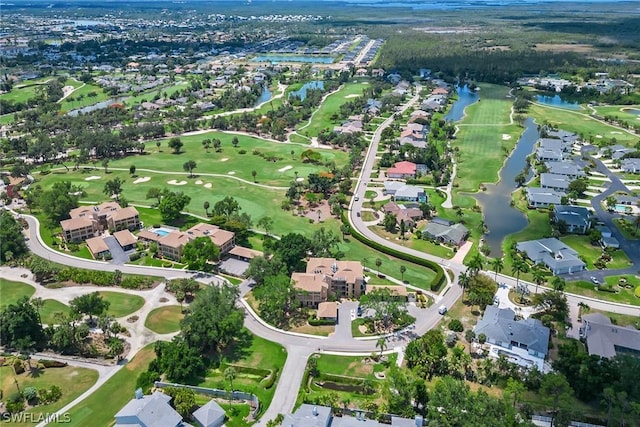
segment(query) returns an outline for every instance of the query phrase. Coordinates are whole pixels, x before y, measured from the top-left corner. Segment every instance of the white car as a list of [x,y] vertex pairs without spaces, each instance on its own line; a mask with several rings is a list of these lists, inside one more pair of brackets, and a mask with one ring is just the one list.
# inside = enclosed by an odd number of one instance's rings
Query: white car
[[446,314],[448,310],[446,306],[443,305],[439,307],[438,312],[441,316],[442,315]]

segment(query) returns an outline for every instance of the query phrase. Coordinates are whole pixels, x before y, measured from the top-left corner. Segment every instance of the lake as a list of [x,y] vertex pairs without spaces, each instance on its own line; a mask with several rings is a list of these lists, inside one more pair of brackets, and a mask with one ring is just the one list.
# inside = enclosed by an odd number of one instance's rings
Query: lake
[[[539,134],[537,127],[532,118],[528,118],[525,122],[526,129],[521,136],[515,148],[505,163],[499,174],[500,180],[497,184],[486,184],[486,191],[477,193],[474,197],[482,208],[484,219],[488,232],[484,235],[485,243],[491,250],[490,254],[493,258],[503,255],[501,246],[505,236],[519,231],[526,227],[528,223],[526,215],[519,210],[511,206],[511,193],[516,189],[515,178],[526,167],[526,157],[532,153]],[[527,177],[527,181],[533,176],[531,170]]]
[[260,96],[256,101],[254,105],[254,107],[270,100],[272,96],[272,92],[269,89],[268,85],[264,85],[262,88],[262,91]]
[[564,100],[558,95],[552,96],[536,95],[536,99],[538,103],[555,107],[564,108],[574,110],[580,110],[581,108],[578,102],[572,102]]
[[458,121],[462,119],[464,115],[465,108],[470,105],[476,102],[479,98],[478,94],[474,91],[470,89],[467,85],[461,86],[456,86],[456,91],[458,95],[458,99],[455,101],[450,110],[444,117],[444,120],[449,121]]
[[307,90],[314,89],[319,89],[324,90],[324,81],[312,81],[306,83],[299,89],[295,91],[290,92],[288,96],[291,97],[298,97],[302,102],[306,97]]
[[267,54],[254,57],[251,61],[260,62],[270,62],[274,63],[285,62],[316,63],[330,64],[335,61],[335,57],[325,56],[319,56],[297,55],[285,55]]

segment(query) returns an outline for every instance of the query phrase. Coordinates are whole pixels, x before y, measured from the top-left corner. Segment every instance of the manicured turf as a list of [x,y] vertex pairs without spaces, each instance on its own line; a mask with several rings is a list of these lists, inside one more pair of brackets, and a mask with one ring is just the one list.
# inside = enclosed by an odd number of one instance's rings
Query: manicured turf
[[60,312],[66,315],[70,312],[70,307],[56,300],[51,299],[43,300],[43,306],[40,310],[40,314],[41,318],[43,324],[55,324],[57,320],[55,315]]
[[30,298],[35,292],[35,287],[25,283],[7,280],[3,278],[0,278],[0,306],[5,306],[16,302],[26,296]]
[[[618,128],[596,120],[585,113],[534,105],[530,109],[530,114],[536,118],[536,122],[540,124],[545,123],[556,125],[565,130],[584,135],[585,139],[597,142],[598,140],[615,138],[618,143],[629,144],[634,144],[637,140],[637,136],[634,136]],[[598,134],[603,138],[597,138]]]
[[357,83],[353,82],[346,83],[341,89],[326,98],[325,102],[320,106],[313,116],[310,124],[306,127],[306,121],[299,129],[299,133],[311,137],[317,136],[319,132],[325,129],[333,129],[333,127],[341,123],[330,118],[339,111],[340,106],[354,99],[345,97],[352,95],[362,95],[363,90],[368,86],[361,79],[357,79]]
[[134,397],[136,381],[139,374],[147,370],[149,364],[155,357],[152,344],[139,351],[135,357],[103,385],[80,404],[69,410],[70,423],[53,423],[68,426],[106,426],[113,425],[115,414],[130,400]]
[[[55,368],[37,369],[35,359],[30,362],[35,369],[31,372],[27,367],[25,372],[19,375],[15,375],[12,367],[8,366],[0,367],[0,377],[2,394],[5,399],[16,391],[16,379],[21,391],[30,386],[37,388],[49,388],[53,385],[60,387],[62,394],[61,399],[56,402],[45,405],[39,405],[27,411],[29,413],[38,414],[53,413],[60,409],[83,393],[97,381],[98,375],[97,371],[89,369],[69,366],[60,368]],[[11,423],[10,426],[33,426],[33,423],[23,422],[25,423]],[[38,416],[34,416],[33,419],[38,419]],[[90,425],[99,425],[93,423]],[[107,425],[107,423],[100,425]]]
[[[77,109],[92,105],[105,100],[109,98],[109,95],[105,93],[101,87],[91,84],[86,84],[76,90],[68,97],[62,101],[62,110],[68,111]],[[96,96],[89,97],[89,94],[93,92]]]
[[[481,183],[492,183],[498,181],[498,171],[502,166],[506,156],[505,149],[510,151],[516,143],[523,129],[516,124],[510,124],[509,116],[513,99],[506,98],[509,89],[504,86],[481,84],[479,93],[481,101],[466,107],[466,115],[458,125],[459,131],[453,144],[460,148],[459,166],[455,182],[458,186],[458,191],[477,191]],[[503,139],[503,135],[509,135],[511,139]],[[456,200],[453,204],[460,204]]]
[[[593,265],[603,252],[601,247],[592,245],[589,241],[588,236],[574,235],[570,235],[564,236],[559,239],[578,252],[587,264],[587,269],[594,269]],[[622,250],[617,250],[611,253],[612,259],[607,265],[607,268],[612,269],[626,268],[630,266],[630,260]]]
[[318,370],[323,373],[345,376],[374,379],[375,378],[373,374],[375,362],[364,363],[364,360],[370,358],[359,356],[342,356],[322,354],[323,355],[314,355],[311,357],[316,357]]
[[108,313],[116,318],[128,315],[140,309],[144,304],[144,298],[140,297],[140,296],[123,293],[104,291],[99,293],[104,299],[110,302]]
[[182,312],[182,308],[179,306],[166,306],[157,308],[151,311],[145,321],[145,327],[146,327],[155,332],[161,334],[176,332],[180,330],[180,322],[184,316]]
[[623,120],[629,122],[630,124],[634,123],[636,124],[640,123],[638,119],[640,115],[629,112],[629,110],[635,109],[636,110],[640,110],[640,106],[636,105],[609,105],[607,106],[600,106],[594,107],[598,115],[605,117],[606,116],[611,116],[619,120]]
[[593,283],[586,281],[567,282],[565,289],[566,292],[578,294],[602,300],[640,306],[640,298],[635,297],[633,293],[635,289],[618,288],[619,292],[615,293],[597,290]]
[[[224,357],[224,362],[238,365],[258,368],[268,370],[278,369],[280,373],[285,362],[287,354],[285,349],[280,345],[251,334],[247,332],[250,339],[250,346],[245,348],[238,349],[229,354]],[[234,388],[236,389],[255,394],[259,398],[260,402],[261,412],[269,406],[276,388],[276,383],[269,389],[264,388],[265,381],[252,374],[237,372],[237,377],[234,381]],[[200,386],[224,389],[229,389],[230,385],[228,381],[225,380],[223,372],[219,369],[210,369]],[[278,380],[282,380],[286,381],[287,379],[278,378]]]

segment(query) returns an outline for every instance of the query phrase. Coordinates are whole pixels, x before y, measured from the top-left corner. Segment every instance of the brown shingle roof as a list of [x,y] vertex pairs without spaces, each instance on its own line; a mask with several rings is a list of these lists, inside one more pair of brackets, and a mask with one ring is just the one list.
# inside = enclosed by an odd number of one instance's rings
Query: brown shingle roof
[[159,244],[169,247],[174,248],[178,248],[184,245],[190,241],[189,234],[179,231],[173,231],[159,239]]
[[[333,258],[310,258],[307,264],[307,273],[315,274],[319,274],[319,273],[331,276],[335,278],[344,278],[347,283],[355,283],[357,279],[364,277],[364,271],[361,263],[357,261],[338,261]],[[335,264],[335,273],[332,268]]]
[[317,315],[318,319],[327,318],[338,318],[338,306],[337,302],[322,302],[318,304]]
[[137,240],[135,236],[128,230],[123,230],[113,233],[113,235],[122,247],[136,244]]
[[138,210],[134,207],[125,207],[127,208],[120,209],[116,211],[111,214],[111,219],[114,221],[119,221],[135,217],[139,215]]
[[92,226],[93,222],[90,218],[84,217],[76,217],[78,218],[73,218],[61,221],[60,223],[63,230],[66,231],[70,231]]
[[92,238],[86,239],[86,243],[90,252],[91,252],[94,257],[99,253],[109,251],[109,248],[102,237],[96,237]]
[[291,278],[294,283],[293,284],[294,288],[300,290],[317,293],[322,292],[323,288],[328,289],[328,285],[323,281],[323,275],[317,274],[313,274],[293,272]]

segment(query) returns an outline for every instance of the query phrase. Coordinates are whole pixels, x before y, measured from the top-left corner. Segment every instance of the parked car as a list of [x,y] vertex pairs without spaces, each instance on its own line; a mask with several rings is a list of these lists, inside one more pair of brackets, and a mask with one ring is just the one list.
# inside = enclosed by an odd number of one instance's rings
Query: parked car
[[598,285],[600,284],[599,280],[596,277],[592,276],[591,275],[590,279],[593,284]]
[[448,310],[446,306],[443,305],[439,307],[438,312],[441,316],[442,315],[446,314]]

